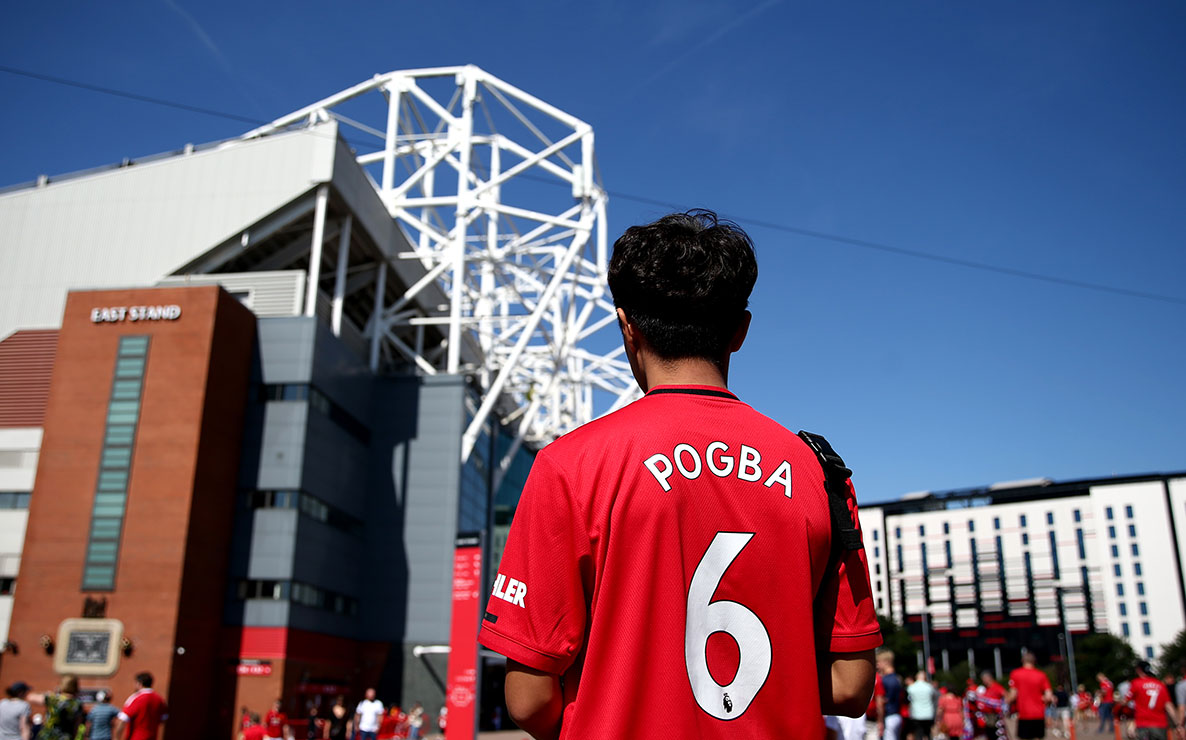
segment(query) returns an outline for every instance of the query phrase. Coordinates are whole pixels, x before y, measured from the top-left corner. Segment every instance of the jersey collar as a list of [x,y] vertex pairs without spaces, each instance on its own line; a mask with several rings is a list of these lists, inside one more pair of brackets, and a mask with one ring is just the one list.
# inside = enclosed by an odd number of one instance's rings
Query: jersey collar
[[727,399],[739,401],[736,395],[722,388],[712,386],[690,385],[662,385],[653,388],[644,395],[648,396],[670,394],[697,395]]

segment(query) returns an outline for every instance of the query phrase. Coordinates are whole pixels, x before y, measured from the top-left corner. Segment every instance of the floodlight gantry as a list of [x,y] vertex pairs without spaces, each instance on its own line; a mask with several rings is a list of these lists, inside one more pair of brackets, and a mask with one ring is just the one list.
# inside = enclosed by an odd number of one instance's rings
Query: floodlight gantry
[[[389,72],[344,90],[245,134],[244,139],[331,120],[355,137],[348,140],[391,216],[406,232],[413,250],[390,258],[419,260],[426,272],[393,303],[383,306],[386,265],[379,264],[375,307],[364,333],[370,340],[372,370],[397,354],[423,374],[468,374],[477,382],[482,399],[471,412],[462,440],[461,461],[466,462],[492,413],[515,430],[514,444],[499,459],[498,479],[522,442],[542,444],[636,397],[638,392],[616,334],[616,315],[607,290],[606,193],[596,179],[592,126],[472,65]],[[413,299],[432,282],[448,297],[447,309],[428,316]],[[438,325],[444,338],[439,347],[424,346],[425,326]],[[364,102],[377,94],[386,100],[370,120]]]

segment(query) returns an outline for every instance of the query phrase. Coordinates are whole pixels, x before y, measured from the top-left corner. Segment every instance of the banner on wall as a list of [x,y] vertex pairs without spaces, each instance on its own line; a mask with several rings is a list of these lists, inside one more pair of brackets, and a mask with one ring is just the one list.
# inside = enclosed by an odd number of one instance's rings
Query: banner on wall
[[476,533],[458,534],[455,547],[450,648],[446,682],[446,702],[448,721],[445,734],[449,740],[470,740],[475,737],[478,705],[477,688],[477,664],[478,652],[477,633],[480,625],[482,564],[480,535]]

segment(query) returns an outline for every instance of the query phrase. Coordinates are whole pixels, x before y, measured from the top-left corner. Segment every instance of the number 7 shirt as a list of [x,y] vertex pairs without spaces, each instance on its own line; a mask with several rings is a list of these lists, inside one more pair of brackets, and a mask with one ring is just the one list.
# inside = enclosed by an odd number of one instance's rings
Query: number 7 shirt
[[[562,738],[630,737],[642,720],[646,733],[685,738],[734,737],[820,738],[823,732],[816,664],[834,653],[865,651],[881,644],[863,549],[832,558],[830,517],[823,472],[815,455],[800,438],[721,389],[701,386],[660,386],[627,407],[567,434],[538,453],[515,514],[479,636],[480,643],[526,666],[562,676],[564,703]],[[849,511],[856,523],[856,503],[850,489]]]

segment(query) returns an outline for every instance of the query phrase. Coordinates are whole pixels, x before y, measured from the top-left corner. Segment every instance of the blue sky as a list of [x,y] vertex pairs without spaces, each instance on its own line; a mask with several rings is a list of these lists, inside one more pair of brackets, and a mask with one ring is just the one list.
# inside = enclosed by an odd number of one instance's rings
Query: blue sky
[[[1057,480],[1186,470],[1186,286],[1186,6],[1176,2],[818,3],[697,0],[646,2],[296,2],[277,4],[145,0],[137,3],[27,3],[8,6],[0,37],[0,65],[267,120],[388,70],[473,63],[594,125],[613,234],[668,210],[628,196],[717,210],[746,226],[758,244],[760,268],[750,339],[734,363],[731,385],[743,398],[787,426],[825,433],[850,463],[862,501],[1046,475]],[[0,72],[4,109],[0,186],[238,135],[251,124],[138,102]],[[1165,300],[1094,290],[936,261],[802,234],[804,230],[1071,281],[1164,296]]]

